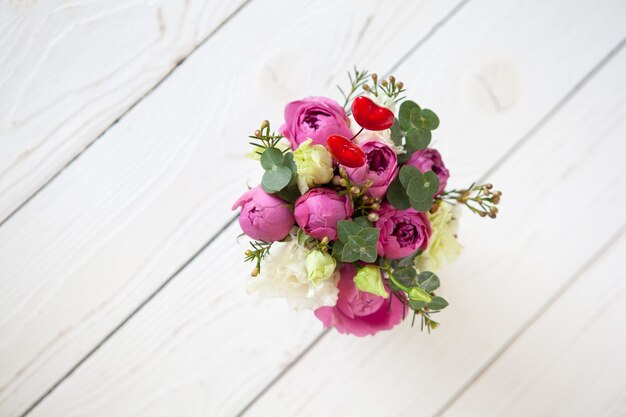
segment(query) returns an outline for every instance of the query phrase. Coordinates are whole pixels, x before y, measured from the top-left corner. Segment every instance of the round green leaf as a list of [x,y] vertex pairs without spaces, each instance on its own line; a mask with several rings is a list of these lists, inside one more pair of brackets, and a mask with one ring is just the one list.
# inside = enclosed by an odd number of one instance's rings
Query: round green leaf
[[274,169],[274,168],[283,166],[284,157],[281,151],[275,148],[267,148],[263,153],[260,160],[262,167],[267,171]]
[[398,115],[400,124],[400,126],[406,129],[410,124],[410,116],[412,111],[416,109],[420,109],[418,105],[414,102],[410,100],[404,100],[400,106]]
[[390,204],[395,208],[400,210],[404,210],[410,208],[410,202],[405,190],[400,181],[397,177],[391,184],[387,191],[387,195],[386,197]]
[[430,130],[434,130],[438,127],[440,122],[438,117],[432,110],[428,109],[423,109],[421,113],[420,120],[420,126],[426,129]]
[[399,174],[399,179],[402,185],[406,189],[409,183],[412,178],[418,175],[422,175],[420,171],[416,167],[409,165],[405,165],[400,169]]
[[419,150],[424,149],[427,147],[431,140],[432,135],[431,135],[430,131],[415,127],[409,127],[406,133],[406,145],[409,150]]
[[424,173],[425,187],[427,187],[429,191],[432,195],[436,194],[439,188],[440,184],[438,176],[432,171],[426,171],[428,172]]
[[291,169],[289,167],[281,166],[277,166],[272,169],[265,172],[262,179],[262,187],[265,191],[269,193],[273,193],[277,192],[281,190],[288,185],[291,179],[292,173]]

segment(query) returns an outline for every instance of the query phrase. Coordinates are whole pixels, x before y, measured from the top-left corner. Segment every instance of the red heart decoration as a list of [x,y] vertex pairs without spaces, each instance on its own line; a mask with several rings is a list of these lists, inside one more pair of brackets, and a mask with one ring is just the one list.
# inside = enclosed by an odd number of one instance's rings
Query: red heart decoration
[[366,96],[359,96],[354,99],[352,106],[352,112],[357,123],[362,127],[368,130],[377,131],[388,129],[394,124],[395,118],[394,114],[387,108],[379,106]]
[[342,165],[352,168],[356,168],[364,165],[366,160],[365,155],[361,148],[356,145],[346,138],[340,135],[330,135],[327,140],[327,147],[334,158]]

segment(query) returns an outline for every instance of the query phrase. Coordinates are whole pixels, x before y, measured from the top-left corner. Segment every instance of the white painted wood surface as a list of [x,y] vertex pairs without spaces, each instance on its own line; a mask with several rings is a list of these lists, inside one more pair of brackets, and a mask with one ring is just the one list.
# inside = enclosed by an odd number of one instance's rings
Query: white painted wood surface
[[[498,384],[498,372],[522,372],[507,357],[521,343],[521,355],[535,336],[525,329],[547,301],[558,297],[583,267],[592,265],[599,250],[618,235],[626,220],[622,209],[626,192],[621,161],[623,150],[626,53],[606,58],[626,35],[626,7],[619,1],[549,3],[504,1],[430,2],[335,4],[253,0],[92,146],[0,228],[0,415],[18,415],[28,409],[91,350],[98,348],[33,410],[31,415],[237,415],[252,402],[244,415],[359,415],[381,411],[390,415],[460,413],[467,409],[480,415],[490,394],[500,397],[499,412],[555,410],[561,395],[577,395],[577,384],[556,384],[574,371],[567,362],[551,372],[535,369],[548,380],[544,390],[524,391],[537,402],[528,408]],[[438,111],[443,123],[436,141],[454,174],[453,185],[463,185],[497,164],[493,179],[506,191],[502,218],[494,223],[466,215],[461,229],[467,253],[441,276],[452,307],[441,316],[445,326],[429,337],[405,326],[374,338],[360,339],[320,333],[322,327],[311,315],[291,313],[280,300],[260,300],[245,296],[243,283],[248,269],[235,242],[238,226],[231,226],[195,258],[195,254],[229,220],[229,205],[259,169],[243,160],[246,134],[266,117],[280,124],[283,102],[308,94],[335,94],[333,86],[352,63],[384,71],[413,51],[396,70],[417,100]],[[607,415],[623,414],[623,360],[611,348],[597,349],[620,363],[593,389],[594,397],[580,406],[606,405]],[[590,341],[574,344],[575,327],[561,333],[546,326],[541,333],[550,349],[539,352],[546,364],[571,345],[570,365],[589,354]],[[624,327],[624,318],[614,316],[593,334],[622,347],[625,341],[609,331],[608,324]],[[172,280],[103,344],[97,345],[171,276]],[[53,168],[43,175],[36,158],[26,159],[24,167],[40,180],[55,174]],[[118,76],[106,80],[115,104],[124,101]],[[601,357],[587,368],[589,376],[608,367]],[[569,290],[564,292],[562,312],[550,319],[556,322],[567,312]],[[258,16],[270,16],[282,23],[278,31]],[[598,267],[608,271],[617,257],[608,255]],[[103,94],[100,90],[79,98],[85,105]],[[50,119],[35,130],[40,135],[53,128]],[[95,139],[95,130],[76,141]],[[551,397],[550,386],[565,387]],[[26,196],[34,189],[26,187],[19,192]]]
[[0,223],[139,100],[242,4],[243,0],[221,1],[192,0],[181,2],[159,0],[69,1],[26,1],[0,1]]

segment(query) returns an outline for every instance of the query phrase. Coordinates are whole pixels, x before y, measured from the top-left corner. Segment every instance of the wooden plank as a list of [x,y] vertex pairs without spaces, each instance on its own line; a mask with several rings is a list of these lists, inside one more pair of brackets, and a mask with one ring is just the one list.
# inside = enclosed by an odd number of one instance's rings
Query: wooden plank
[[[181,399],[193,398],[197,401],[207,401],[201,404],[189,402],[189,414],[198,414],[220,410],[226,414],[236,409],[229,401],[236,401],[241,408],[245,403],[245,398],[251,398],[221,388],[225,380],[239,381],[240,373],[247,372],[238,367],[237,362],[251,360],[237,351],[232,355],[222,356],[221,363],[233,364],[234,369],[207,362],[205,367],[203,360],[197,360],[196,345],[192,342],[184,344],[173,334],[175,329],[185,323],[190,326],[204,320],[203,308],[217,300],[210,292],[198,289],[200,303],[176,301],[169,295],[170,291],[183,291],[177,287],[193,286],[185,280],[176,280],[157,297],[145,310],[141,312],[131,321],[69,379],[62,385],[35,410],[34,415],[67,415],[76,410],[80,413],[109,415],[114,414],[125,414],[126,409],[129,415],[138,410],[146,414],[158,414],[160,410],[169,410],[174,406],[180,412],[187,402]],[[616,6],[612,2],[597,5],[598,14],[585,14],[578,10],[572,12],[568,22],[559,26],[568,29],[565,34],[553,31],[555,21],[562,21],[563,14],[556,10],[552,10],[552,20],[544,18],[543,25],[537,26],[530,17],[535,15],[525,7],[517,6],[511,2],[499,2],[496,6],[482,3],[472,9],[463,9],[454,20],[454,36],[447,36],[449,26],[445,26],[424,48],[445,51],[444,55],[414,74],[414,78],[404,78],[409,85],[419,85],[419,81],[430,71],[435,71],[441,77],[433,77],[431,82],[437,82],[440,87],[439,94],[454,94],[457,87],[453,78],[447,78],[446,74],[463,65],[465,57],[463,52],[458,52],[459,60],[455,60],[457,48],[461,51],[477,42],[489,52],[491,43],[495,44],[494,50],[498,52],[500,45],[519,43],[527,38],[529,32],[537,31],[543,34],[544,41],[524,50],[525,57],[516,56],[516,61],[542,62],[542,66],[525,66],[524,80],[545,85],[558,74],[560,78],[552,89],[532,89],[535,98],[521,100],[519,105],[512,106],[502,113],[511,123],[512,127],[504,137],[499,129],[484,129],[475,131],[465,128],[467,141],[483,139],[489,143],[494,143],[498,140],[509,140],[509,147],[534,123],[570,89],[610,50],[611,43],[606,40],[611,37],[612,43],[616,43],[624,34],[620,22],[619,9],[613,9],[612,13],[606,10]],[[403,327],[392,333],[381,335],[374,339],[356,339],[344,337],[331,337],[332,343],[328,344],[326,339],[322,340],[321,345],[326,346],[321,356],[325,362],[313,362],[307,370],[312,373],[301,374],[297,380],[288,379],[300,392],[289,394],[290,400],[302,402],[296,405],[287,403],[288,399],[284,398],[274,390],[270,391],[271,400],[262,402],[268,410],[275,412],[277,404],[281,404],[281,410],[290,411],[298,410],[297,415],[319,415],[313,411],[310,413],[301,411],[310,410],[313,405],[302,404],[314,398],[322,398],[327,401],[329,409],[335,407],[333,414],[343,413],[351,415],[382,410],[384,401],[376,404],[372,404],[378,397],[369,393],[364,405],[355,405],[353,401],[349,401],[344,404],[337,404],[341,398],[353,399],[349,390],[357,381],[367,381],[367,376],[383,375],[382,379],[376,378],[369,389],[379,388],[384,386],[396,385],[394,378],[407,373],[400,372],[417,362],[419,349],[431,348],[422,354],[426,357],[419,363],[424,364],[424,371],[430,372],[428,383],[443,388],[434,377],[441,371],[450,375],[455,371],[458,377],[459,363],[450,364],[442,363],[440,359],[436,367],[429,369],[425,365],[438,358],[438,350],[450,349],[458,343],[471,343],[488,345],[487,340],[474,339],[463,333],[464,329],[460,324],[461,320],[452,320],[458,315],[470,314],[475,306],[470,302],[481,297],[488,297],[489,291],[485,294],[472,291],[471,285],[480,277],[477,273],[483,273],[487,266],[492,267],[496,265],[513,268],[517,265],[507,254],[520,241],[511,239],[504,241],[500,231],[510,231],[512,226],[507,226],[500,223],[490,223],[480,219],[469,217],[464,221],[463,230],[468,249],[463,261],[447,274],[442,274],[449,277],[460,276],[460,271],[469,271],[471,275],[458,282],[447,282],[446,295],[451,299],[454,307],[442,319],[446,324],[445,328],[432,336],[432,340],[436,341],[447,336],[446,345],[433,347],[430,340],[415,334],[415,329]],[[507,190],[505,211],[507,215],[502,219],[514,219],[519,225],[519,218],[530,202],[522,198],[535,195],[540,189],[545,191],[545,186],[539,187],[529,184],[510,183],[511,177],[502,177],[503,183]],[[218,341],[228,340],[245,336],[246,327],[242,327],[243,336],[237,333],[234,337],[232,329],[220,330],[206,326],[193,327],[200,333],[193,337]],[[233,304],[233,308],[245,309],[256,323],[274,322],[282,319],[273,312],[255,308],[248,301]],[[226,278],[221,278],[219,274],[215,275],[224,285],[239,273],[241,264],[239,256],[227,255],[219,257],[221,263],[231,266],[226,270],[234,272]],[[480,16],[489,15],[491,20],[500,22],[499,31],[477,32],[476,38],[469,35],[476,29],[476,22]],[[387,344],[397,346],[390,355],[373,363],[367,360],[369,356],[378,354],[372,348],[379,348]],[[474,148],[473,152],[457,159],[473,164],[475,158],[487,158],[488,148],[484,149]],[[168,311],[176,315],[164,326],[159,325],[157,335],[153,329],[160,321],[152,316],[160,311]],[[272,348],[262,352],[255,352],[253,359],[270,367],[275,364],[265,356],[277,353]],[[388,359],[395,356],[404,358],[400,367],[395,364],[394,375],[390,377],[390,371],[384,372],[383,367],[389,366]],[[158,357],[161,363],[182,364],[180,369],[148,359],[150,362],[138,359],[144,352],[155,352],[150,355]],[[206,256],[212,259],[213,251],[223,250],[223,244],[216,244],[199,256],[196,261],[201,263]],[[555,136],[550,146],[546,145],[546,152],[558,151],[561,144],[560,136]],[[459,107],[465,112],[475,112],[477,120],[484,110],[481,106],[469,106]],[[256,343],[257,334],[236,343],[244,347]],[[417,66],[414,62],[425,62],[420,49],[407,65]],[[216,374],[223,375],[224,379],[215,384],[201,383]],[[520,261],[543,259],[539,253],[535,250]],[[561,39],[561,52],[555,55],[553,48],[555,41],[552,37]],[[589,246],[593,247],[606,236],[600,233],[593,240],[588,239]],[[327,374],[329,369],[346,369],[347,365],[355,367],[347,372]],[[155,348],[155,345],[178,345],[177,351]],[[509,319],[519,321],[526,311],[517,311]],[[103,384],[108,387],[118,387],[112,395],[107,394],[107,389],[97,389]],[[546,271],[546,274],[557,273],[557,265],[552,263]],[[294,336],[294,344],[302,348],[304,338]],[[141,401],[140,398],[154,398],[155,392],[159,393],[158,403],[154,401]],[[499,339],[498,332],[488,335],[494,345]],[[406,393],[403,397],[395,399],[402,407],[408,399]],[[449,120],[457,120],[456,115],[443,108]],[[562,192],[553,194],[551,202],[565,197]],[[124,391],[123,387],[133,392],[133,396],[117,396]],[[494,239],[497,237],[508,244],[497,245],[495,241],[487,241],[490,237]],[[571,126],[567,135],[577,133],[578,127]],[[598,31],[596,23],[603,19],[603,31]],[[493,319],[501,320],[499,329],[504,326],[506,317]],[[530,231],[540,227],[545,223],[537,222]],[[561,84],[563,77],[570,79],[568,85]],[[471,119],[468,115],[458,114],[459,119]],[[198,374],[189,370],[195,367],[201,368]],[[124,369],[129,370],[118,376],[117,369]],[[492,160],[499,158],[499,154],[489,154]],[[526,155],[525,164],[535,160]],[[547,157],[551,154],[543,151],[537,154]],[[576,171],[573,175],[577,181],[581,171]],[[590,36],[590,32],[585,32],[585,28],[594,31],[595,36]],[[218,197],[229,199],[226,191]],[[225,321],[213,326],[223,326],[231,321]],[[313,386],[305,386],[307,381],[315,381]],[[483,317],[471,316],[476,323]],[[584,238],[588,238],[592,231],[586,230]],[[310,353],[317,355],[320,345]],[[577,155],[572,154],[564,161],[569,161]],[[517,31],[509,31],[508,27],[518,27]],[[540,3],[529,5],[531,11]],[[577,265],[573,264],[568,268],[572,272]],[[603,153],[592,162],[598,163]],[[307,341],[312,340],[312,336],[307,332]],[[350,355],[342,353],[342,349],[348,350]],[[580,55],[582,49],[590,54]],[[489,54],[485,53],[484,58],[488,62]],[[592,221],[599,222],[603,219],[593,218]],[[400,343],[404,343],[404,349],[399,349]],[[617,206],[617,202],[610,202],[611,206]],[[556,166],[562,169],[565,162]],[[456,343],[449,343],[454,336]],[[404,66],[398,70],[404,74]],[[554,239],[546,241],[554,245]],[[497,286],[499,281],[495,280],[492,284]],[[271,372],[265,375],[269,381]],[[286,384],[281,382],[280,386],[284,389]],[[239,186],[233,181],[232,188]],[[510,116],[509,112],[514,112],[516,116]],[[471,356],[463,359],[472,361]],[[271,331],[267,337],[274,337]],[[454,149],[450,148],[449,153],[454,153]],[[464,167],[456,165],[460,171]],[[308,363],[308,355],[303,359]],[[454,388],[455,384],[449,384],[450,388]],[[193,387],[185,391],[185,386]],[[543,44],[548,49],[541,49]],[[464,79],[472,78],[469,74]],[[483,331],[490,331],[487,326]],[[93,401],[98,405],[92,407]],[[587,25],[582,22],[593,22]],[[577,242],[566,242],[573,245]],[[116,369],[110,373],[108,369]],[[403,389],[411,389],[410,385]],[[612,20],[605,18],[613,16]],[[469,30],[463,31],[463,26]],[[138,400],[141,404],[133,403]],[[591,166],[585,168],[590,171]],[[519,233],[519,229],[512,229]],[[420,395],[420,399],[427,398]],[[524,245],[529,243],[523,240]],[[296,368],[300,369],[299,363]]]
[[[252,3],[186,61],[172,76],[130,113],[0,229],[0,408],[6,416],[17,414],[37,399],[173,274],[223,226],[233,201],[259,167],[245,159],[246,137],[265,116],[280,121],[285,101],[315,93],[336,93],[334,83],[345,80],[345,70],[353,64],[369,65],[394,62],[437,24],[459,3],[448,1],[387,5],[375,0],[363,1],[357,10],[351,4],[315,2],[303,6],[294,2],[265,0]],[[309,339],[293,339],[294,346],[303,347]],[[253,38],[241,36],[254,32]],[[273,22],[280,22],[280,31]]]
[[548,417],[623,416],[626,412],[624,397],[626,390],[626,337],[622,331],[626,326],[626,265],[623,261],[623,256],[626,251],[626,239],[623,235],[617,244],[599,257],[598,262],[588,271],[556,302],[497,360],[443,416],[449,417],[456,416],[527,416]]
[[205,1],[168,2],[163,0],[115,1],[98,2],[54,0],[42,2],[1,2],[0,10],[0,223],[139,100],[172,70],[223,21],[242,4],[243,0],[225,2]]
[[[278,408],[286,415],[328,415],[330,410],[337,415],[381,414],[393,407],[393,415],[437,415],[456,394],[464,389],[515,335],[522,328],[568,285],[580,270],[602,255],[602,249],[626,224],[626,194],[615,191],[626,189],[621,160],[626,129],[626,80],[621,76],[626,66],[625,49],[576,95],[570,103],[493,175],[493,181],[505,190],[499,220],[492,223],[474,216],[462,218],[461,238],[467,247],[459,262],[440,274],[443,283],[441,292],[452,305],[438,316],[444,325],[430,336],[404,325],[394,332],[363,340],[330,333],[246,413],[246,417],[261,416]],[[474,404],[473,413],[459,404],[458,415],[486,415],[488,408],[502,396],[507,400],[520,393],[506,392],[507,385],[499,385]],[[585,305],[578,305],[584,311],[603,294],[594,292]],[[532,369],[530,358],[517,366]],[[519,415],[553,415],[521,411]],[[524,375],[511,374],[508,378],[524,380]],[[574,397],[578,390],[557,394]],[[582,387],[589,381],[571,381]]]

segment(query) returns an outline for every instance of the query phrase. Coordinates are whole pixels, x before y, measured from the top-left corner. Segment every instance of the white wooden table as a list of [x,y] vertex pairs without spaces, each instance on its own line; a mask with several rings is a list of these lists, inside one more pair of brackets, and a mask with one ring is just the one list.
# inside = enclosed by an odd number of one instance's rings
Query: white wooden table
[[[626,416],[626,169],[626,3],[622,0],[477,0],[333,1],[253,0],[9,1],[0,2],[0,416],[462,416]],[[392,72],[407,85],[412,97],[436,110],[443,122],[435,137],[458,187],[486,176],[505,191],[499,219],[495,222],[465,215],[460,237],[466,249],[459,261],[440,274],[450,307],[440,316],[443,326],[429,336],[405,323],[392,331],[361,339],[324,331],[312,314],[292,312],[282,300],[264,300],[244,294],[248,270],[235,239],[239,229],[229,208],[248,182],[258,180],[259,168],[244,157],[248,135],[264,117],[280,124],[285,102],[312,94],[338,95],[334,87],[354,64],[383,74]]]

